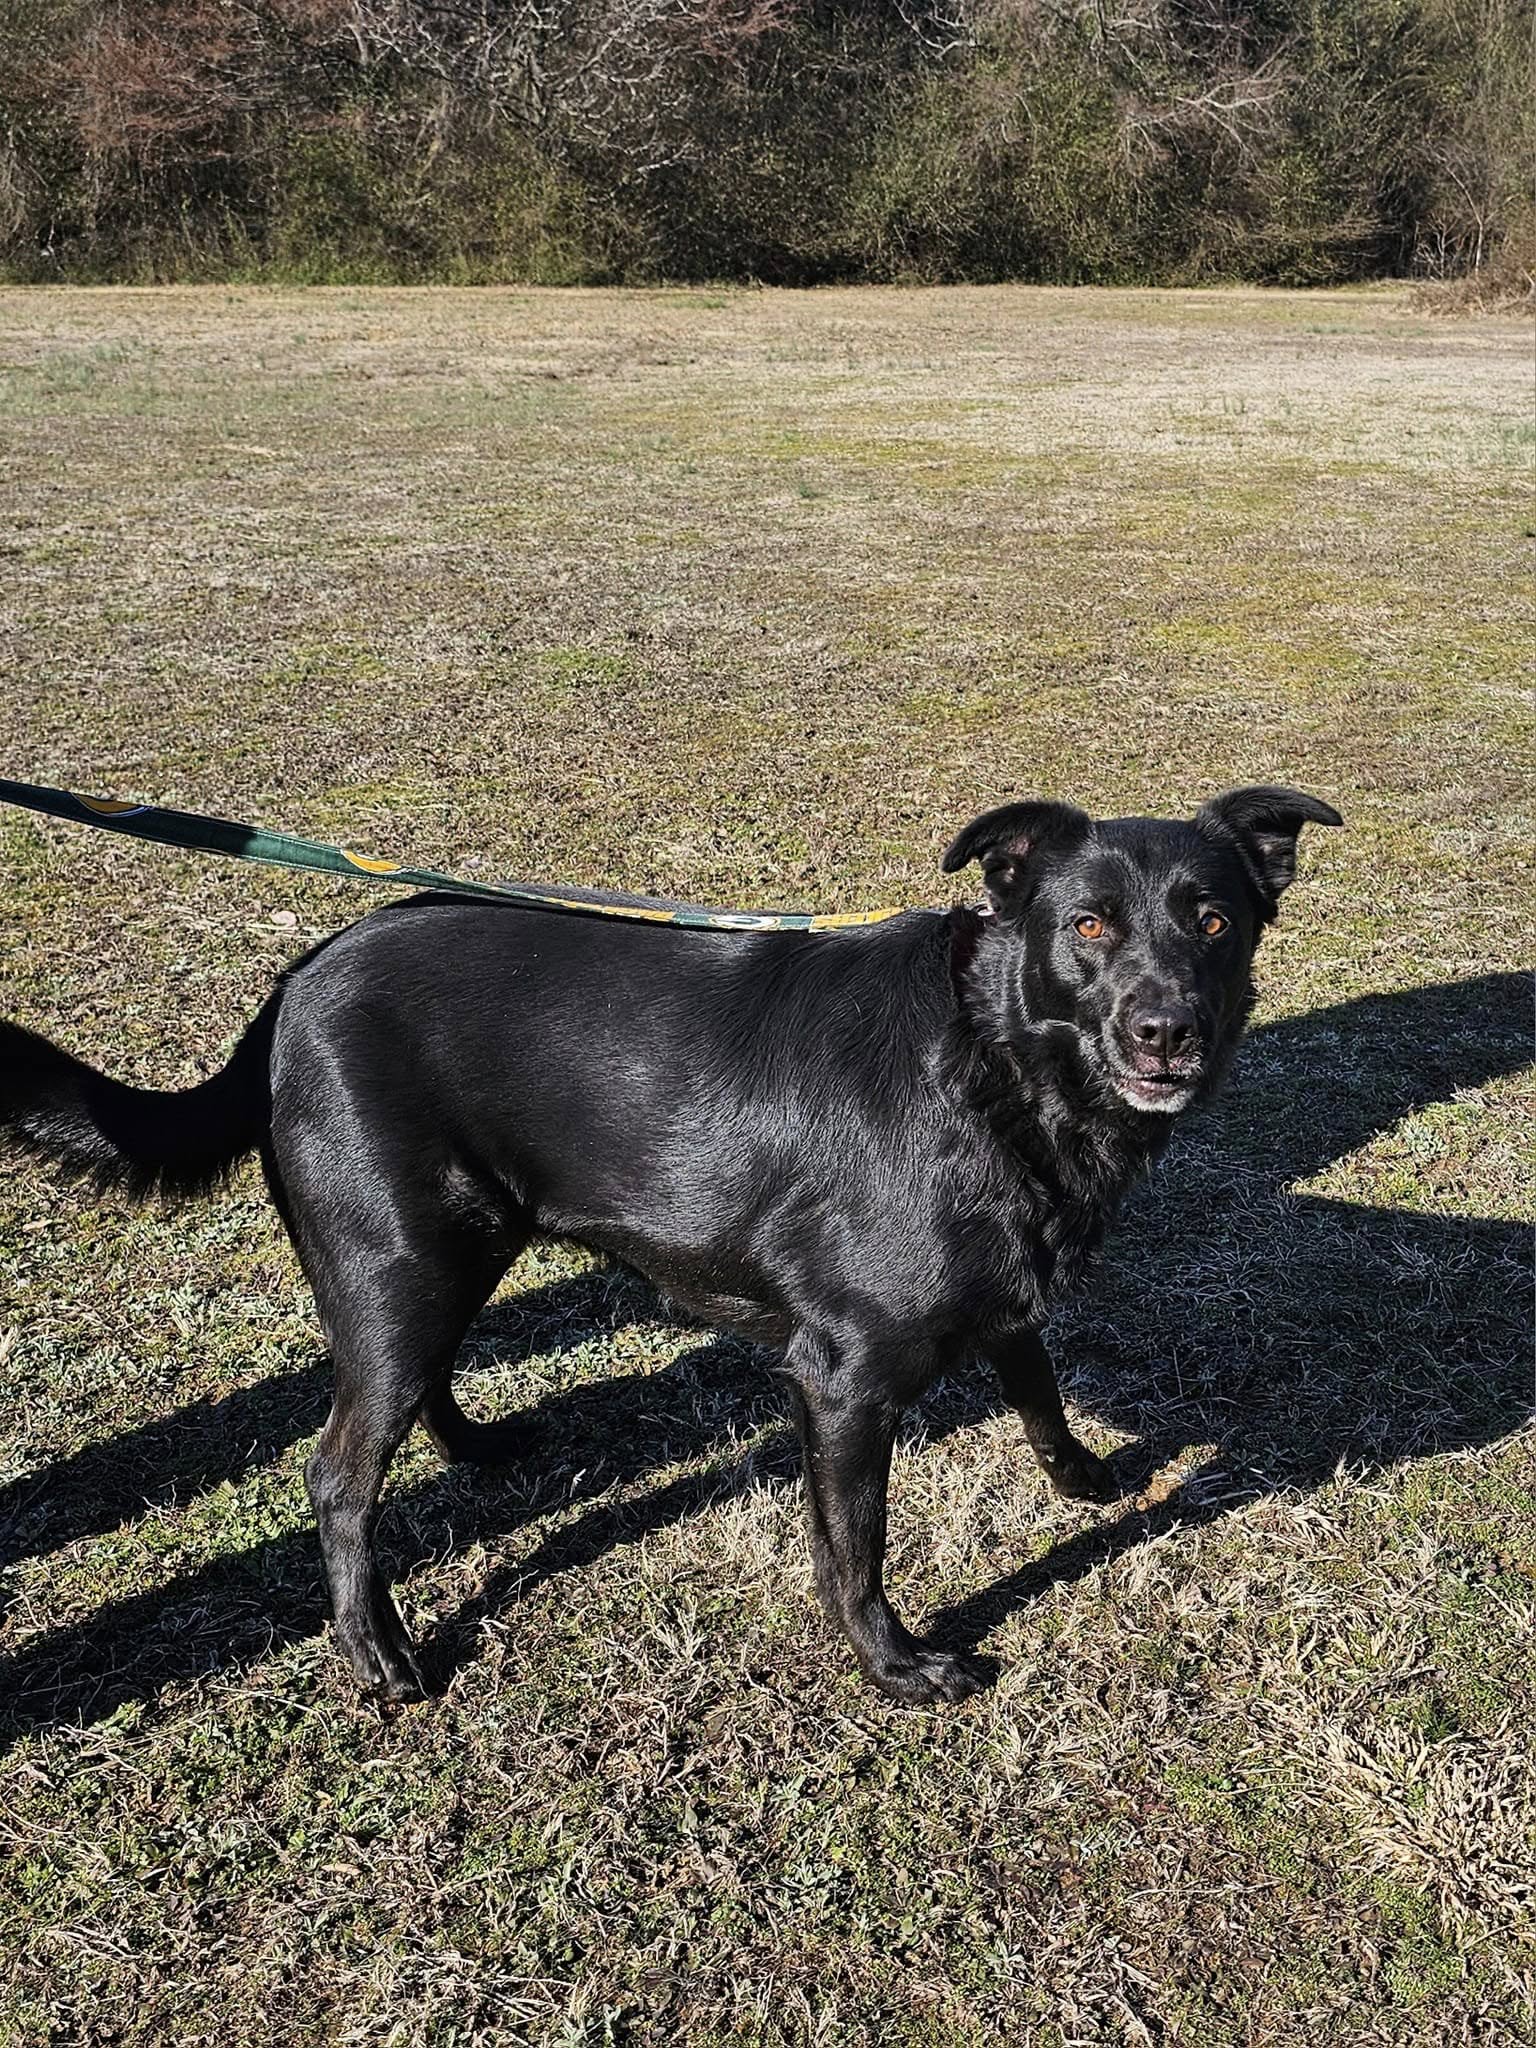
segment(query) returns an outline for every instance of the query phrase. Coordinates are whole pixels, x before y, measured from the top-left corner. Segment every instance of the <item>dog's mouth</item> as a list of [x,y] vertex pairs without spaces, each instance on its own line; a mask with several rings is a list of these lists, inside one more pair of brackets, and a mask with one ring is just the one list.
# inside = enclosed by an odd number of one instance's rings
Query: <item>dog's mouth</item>
[[1203,1074],[1198,1064],[1189,1061],[1180,1064],[1130,1063],[1111,1054],[1106,1061],[1108,1078],[1117,1095],[1133,1108],[1146,1112],[1175,1114],[1188,1107],[1198,1092]]

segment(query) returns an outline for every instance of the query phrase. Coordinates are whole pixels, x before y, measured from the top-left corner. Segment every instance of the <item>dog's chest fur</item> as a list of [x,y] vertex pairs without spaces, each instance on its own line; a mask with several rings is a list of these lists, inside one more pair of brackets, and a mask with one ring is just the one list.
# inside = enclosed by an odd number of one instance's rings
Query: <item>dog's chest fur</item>
[[1048,1030],[1011,1044],[988,1044],[957,1030],[945,1048],[946,1082],[966,1131],[953,1150],[951,1195],[942,1224],[957,1253],[952,1268],[977,1304],[985,1301],[985,1321],[1043,1317],[1052,1281],[1069,1282],[1098,1248],[1126,1192],[1162,1151],[1169,1134],[1146,1119],[1128,1119],[1081,1073],[1070,1045]]

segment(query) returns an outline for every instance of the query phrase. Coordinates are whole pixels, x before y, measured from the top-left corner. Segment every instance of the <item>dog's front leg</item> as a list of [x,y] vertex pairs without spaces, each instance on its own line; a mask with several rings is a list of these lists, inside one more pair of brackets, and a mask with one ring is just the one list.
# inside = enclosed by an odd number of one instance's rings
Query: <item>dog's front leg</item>
[[1025,1327],[992,1344],[988,1351],[1006,1401],[1021,1417],[1027,1437],[1041,1467],[1056,1492],[1070,1498],[1106,1500],[1113,1496],[1114,1486],[1108,1465],[1073,1436],[1064,1414],[1053,1363],[1036,1330]]
[[785,1366],[795,1385],[814,1568],[821,1604],[847,1635],[863,1672],[886,1695],[907,1704],[960,1700],[984,1686],[991,1673],[979,1660],[925,1646],[903,1626],[888,1600],[884,1585],[888,1484],[896,1427],[905,1403],[887,1391],[898,1375],[881,1371],[878,1361],[841,1354],[822,1338],[802,1332],[790,1346]]

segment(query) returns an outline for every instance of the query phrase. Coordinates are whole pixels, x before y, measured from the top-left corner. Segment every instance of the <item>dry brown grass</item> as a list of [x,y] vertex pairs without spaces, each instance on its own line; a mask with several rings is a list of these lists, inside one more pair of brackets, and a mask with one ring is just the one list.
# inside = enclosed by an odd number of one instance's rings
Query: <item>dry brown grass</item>
[[[1530,2029],[1536,1548],[1527,1315],[1529,1048],[1521,983],[1530,790],[1528,337],[1517,323],[1426,321],[1405,292],[1109,294],[996,289],[922,293],[58,292],[0,295],[7,494],[0,516],[8,774],[229,813],[451,867],[830,908],[935,898],[937,848],[974,807],[1036,789],[1112,811],[1182,808],[1227,781],[1285,778],[1337,800],[1350,830],[1320,838],[1265,963],[1262,1017],[1236,1087],[1132,1205],[1103,1273],[1057,1320],[1080,1424],[1136,1489],[1103,1512],[1052,1501],[979,1379],[936,1389],[897,1459],[892,1577],[907,1612],[1004,1660],[998,1688],[958,1713],[906,1716],[860,1689],[811,1608],[794,1470],[772,1384],[748,1352],[669,1325],[642,1289],[555,1247],[529,1260],[475,1333],[464,1381],[477,1406],[538,1408],[551,1452],[538,1472],[446,1476],[412,1444],[391,1487],[392,1566],[446,1685],[434,1708],[390,1719],[355,1701],[320,1632],[317,1562],[299,1477],[326,1385],[306,1296],[256,1183],[176,1215],[91,1209],[28,1169],[1,1187],[5,1793],[0,2041],[1023,2043],[1517,2042]],[[285,957],[364,907],[346,889],[156,852],[16,814],[0,818],[6,892],[0,1006],[128,1075],[189,1078],[227,1041]]]

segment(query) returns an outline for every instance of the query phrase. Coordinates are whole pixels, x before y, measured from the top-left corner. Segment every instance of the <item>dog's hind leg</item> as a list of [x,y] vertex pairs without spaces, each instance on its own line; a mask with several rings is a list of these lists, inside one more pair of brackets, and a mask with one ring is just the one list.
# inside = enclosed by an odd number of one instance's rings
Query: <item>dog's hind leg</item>
[[[503,1464],[527,1449],[530,1435],[525,1424],[516,1420],[480,1422],[465,1414],[451,1387],[452,1359],[428,1392],[418,1417],[446,1462],[488,1466]],[[525,1230],[508,1228],[498,1253],[486,1255],[482,1278],[483,1291],[470,1312],[471,1320],[519,1254],[526,1240]],[[263,1149],[263,1164],[269,1191],[290,1236],[295,1238],[295,1222],[275,1157],[269,1147]],[[479,1261],[482,1249],[478,1244],[468,1247],[472,1261]]]
[[1104,1501],[1112,1497],[1115,1488],[1108,1465],[1074,1437],[1064,1414],[1053,1363],[1037,1331],[1024,1327],[989,1346],[988,1353],[1005,1400],[1020,1416],[1029,1442],[1041,1468],[1055,1490],[1064,1497]]
[[306,1470],[331,1595],[336,1636],[363,1685],[391,1699],[412,1698],[426,1690],[410,1639],[379,1572],[374,1547],[380,1489],[394,1453],[419,1415],[439,1422],[454,1404],[447,1384],[465,1330],[506,1269],[503,1255],[441,1213],[428,1213],[418,1194],[394,1201],[379,1176],[363,1173],[317,1187],[312,1178],[299,1205],[299,1247],[331,1345],[335,1371],[334,1404]]
[[433,1388],[422,1407],[420,1420],[445,1460],[450,1463],[463,1463],[482,1467],[503,1464],[527,1451],[531,1431],[521,1420],[513,1419],[489,1422],[478,1421],[465,1414],[446,1375]]
[[[464,1413],[451,1386],[452,1363],[434,1382],[422,1406],[419,1419],[446,1462],[486,1467],[503,1464],[527,1451],[533,1434],[526,1422],[516,1418],[487,1422],[477,1420]],[[479,1274],[478,1282],[471,1277],[469,1292],[478,1294],[470,1316],[477,1312],[524,1248],[531,1233],[531,1222],[525,1212],[509,1213],[497,1230],[494,1250],[482,1241],[465,1244],[466,1274]]]

